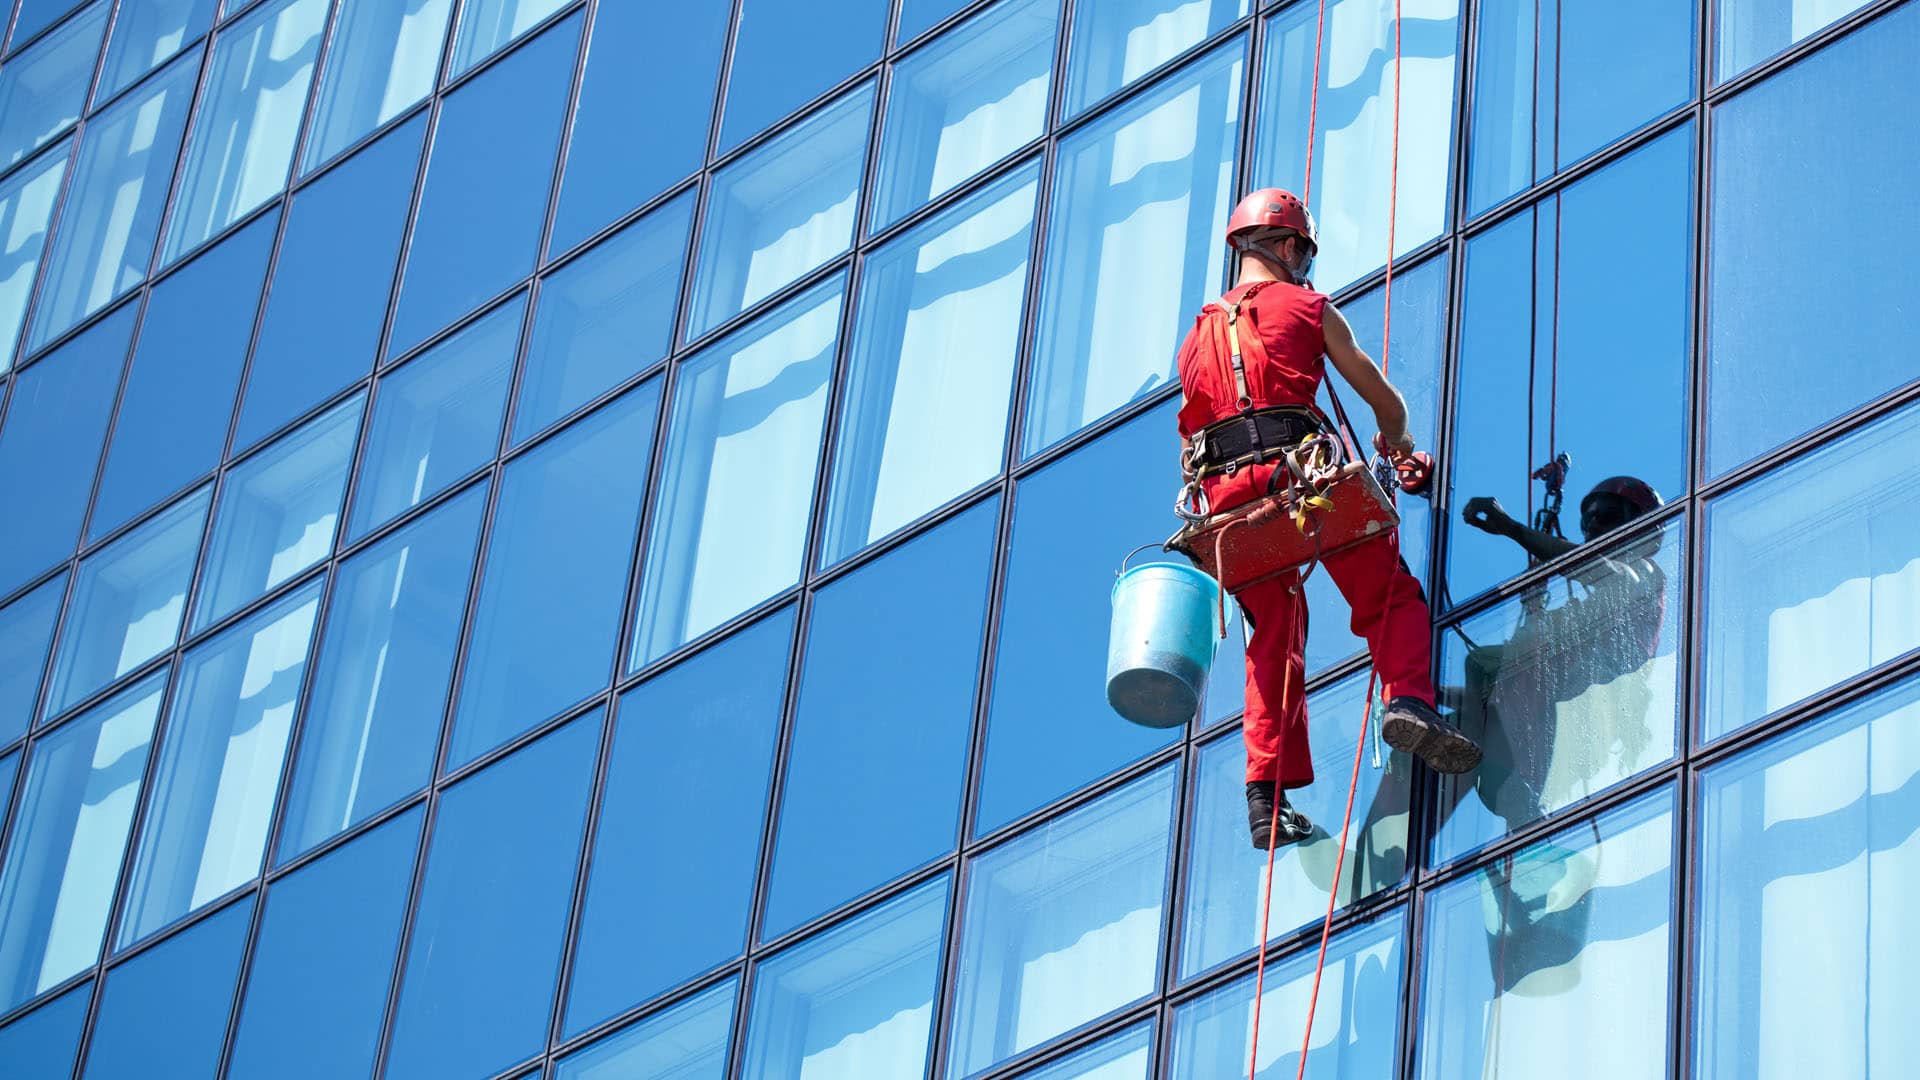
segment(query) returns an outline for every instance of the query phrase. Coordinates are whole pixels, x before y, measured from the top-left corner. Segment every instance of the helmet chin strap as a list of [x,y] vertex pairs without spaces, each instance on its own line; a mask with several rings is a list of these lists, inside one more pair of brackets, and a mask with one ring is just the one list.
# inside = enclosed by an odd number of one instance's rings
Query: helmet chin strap
[[1298,272],[1292,267],[1268,244],[1248,239],[1238,241],[1236,246],[1241,253],[1252,255],[1280,271],[1284,280],[1301,287],[1307,287],[1309,282],[1304,269]]

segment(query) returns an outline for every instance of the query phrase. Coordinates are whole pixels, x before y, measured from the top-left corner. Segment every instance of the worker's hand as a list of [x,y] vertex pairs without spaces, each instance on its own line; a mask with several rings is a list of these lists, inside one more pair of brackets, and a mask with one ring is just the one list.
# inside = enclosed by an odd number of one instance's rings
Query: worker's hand
[[1381,433],[1376,433],[1373,443],[1376,450],[1391,461],[1397,461],[1405,458],[1414,451],[1416,443],[1411,433],[1403,433],[1399,440],[1390,442]]
[[1496,498],[1483,496],[1469,499],[1463,508],[1462,517],[1467,524],[1490,534],[1508,536],[1517,528],[1517,522],[1505,511]]

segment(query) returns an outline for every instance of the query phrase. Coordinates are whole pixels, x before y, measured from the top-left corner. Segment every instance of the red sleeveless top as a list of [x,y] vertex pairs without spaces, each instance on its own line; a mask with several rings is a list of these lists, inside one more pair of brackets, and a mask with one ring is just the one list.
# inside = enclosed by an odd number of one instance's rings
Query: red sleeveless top
[[[1327,296],[1309,289],[1284,282],[1262,282],[1236,286],[1223,296],[1225,303],[1239,302],[1241,351],[1252,409],[1289,405],[1313,406],[1324,371],[1324,335],[1322,319]],[[1178,419],[1181,436],[1186,438],[1211,423],[1241,412],[1231,361],[1231,346],[1226,311],[1221,302],[1211,302],[1204,307],[1177,355],[1184,400]],[[1249,347],[1248,337],[1257,334],[1266,356]]]

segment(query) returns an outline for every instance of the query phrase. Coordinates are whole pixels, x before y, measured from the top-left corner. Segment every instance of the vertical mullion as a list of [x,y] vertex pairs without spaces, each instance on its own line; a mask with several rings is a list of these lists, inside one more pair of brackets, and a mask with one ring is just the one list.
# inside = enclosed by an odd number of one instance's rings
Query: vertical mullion
[[1065,120],[1065,63],[1077,0],[1061,0],[1045,125],[1045,141],[1037,183],[1029,248],[1029,264],[1011,389],[1012,398],[1004,437],[1002,470],[997,482],[998,500],[995,541],[987,583],[988,613],[983,620],[968,757],[957,830],[956,859],[950,882],[940,974],[936,987],[928,1061],[928,1076],[945,1076],[952,1048],[951,1023],[956,1000],[966,896],[972,866],[966,854],[971,846],[985,771],[985,759],[999,641],[1010,562],[1016,492],[1014,470],[1020,458],[1034,350],[1038,347],[1038,312],[1045,281],[1045,268],[1058,154],[1058,130]]
[[121,862],[99,949],[92,964],[90,999],[79,1042],[75,1050],[72,1080],[83,1080],[88,1050],[95,1035],[119,930],[131,892],[141,838],[147,816],[157,795],[154,786],[165,748],[175,698],[180,690],[181,656],[176,652],[168,667],[149,742],[147,755],[133,813],[130,817],[127,836],[122,847]]
[[[315,687],[318,655],[338,581],[338,563],[328,559],[307,644],[302,679],[295,696],[295,712],[281,756],[279,781],[263,844],[259,868],[252,886],[255,898],[236,971],[222,1047],[217,1060],[215,1078],[227,1075],[237,1040],[238,1027],[256,949],[264,921],[268,888],[267,876],[272,869],[277,846],[277,838],[287,810],[288,790],[295,763],[301,724]],[[344,522],[344,512],[337,516]]]
[[[1448,266],[1436,438],[1438,463],[1429,488],[1429,578],[1440,601],[1431,632],[1430,654],[1437,659],[1444,646],[1444,628],[1453,604],[1449,584],[1453,466],[1458,437],[1466,267],[1465,229],[1469,220],[1473,117],[1476,93],[1481,0],[1460,0],[1456,43],[1455,110],[1449,180],[1448,248],[1442,256]],[[1408,822],[1408,875],[1410,890],[1405,906],[1405,956],[1400,1009],[1397,1075],[1402,1080],[1417,1080],[1424,967],[1426,907],[1431,885],[1426,879],[1432,860],[1431,839],[1438,826],[1438,778],[1428,770],[1416,770]]]
[[[323,583],[307,645],[305,666],[280,763],[279,779],[265,837],[254,903],[235,980],[226,1031],[215,1076],[224,1078],[231,1068],[252,968],[264,923],[268,896],[267,876],[272,871],[288,809],[290,789],[317,680],[320,655],[337,590],[354,498],[372,426],[375,386],[369,385],[361,410],[355,444],[348,454],[348,474],[342,488],[333,539],[326,559]],[[293,188],[316,122],[325,71],[346,0],[328,0],[328,11],[315,57],[299,130],[290,151],[285,185],[280,196],[275,243],[269,254],[268,278],[263,279],[243,371],[250,369],[266,309],[266,296],[293,206]],[[237,391],[228,429],[228,457],[244,396]]]
[[1695,63],[1692,265],[1688,481],[1682,591],[1686,619],[1678,650],[1681,709],[1676,728],[1681,775],[1677,785],[1673,874],[1674,887],[1670,993],[1669,1076],[1689,1078],[1693,1070],[1692,1042],[1694,982],[1697,978],[1697,922],[1693,915],[1700,863],[1696,838],[1699,772],[1696,756],[1703,743],[1704,662],[1706,635],[1704,611],[1707,559],[1707,504],[1698,493],[1708,477],[1707,462],[1710,381],[1708,360],[1711,254],[1708,243],[1712,168],[1711,140],[1713,117],[1709,104],[1717,17],[1716,0],[1698,0],[1699,30]]
[[[445,768],[476,608],[481,590],[499,496],[506,469],[497,459],[486,472],[488,490],[474,547],[474,560],[456,643],[457,652],[449,674],[447,697],[442,707],[439,744],[429,776],[413,869],[395,948],[385,1008],[375,1046],[372,1075],[375,1080],[383,1076],[396,1021],[413,930],[417,919],[437,818],[440,776]],[[377,370],[389,344],[414,225],[419,212],[445,95],[439,91],[446,82],[461,13],[457,4],[449,9],[447,26],[443,28],[442,52],[434,91],[429,94],[427,118],[401,244],[395,260],[392,285],[370,370]]]
[[[750,905],[746,946],[749,960],[742,974],[742,1005],[732,1035],[728,1076],[742,1077],[751,1015],[752,987],[755,980],[785,786],[810,631],[815,590],[805,585],[817,560],[830,492],[832,450],[851,347],[865,255],[859,249],[870,213],[892,64],[883,61],[874,82],[865,167],[856,199],[851,241],[854,252],[844,273],[838,334],[827,378],[828,399],[823,410],[809,523],[804,535],[800,575],[801,586],[793,627],[781,715],[773,751],[754,892]],[[891,41],[897,21],[897,5],[890,5],[885,41]],[[931,1033],[927,1061],[931,1062]]]

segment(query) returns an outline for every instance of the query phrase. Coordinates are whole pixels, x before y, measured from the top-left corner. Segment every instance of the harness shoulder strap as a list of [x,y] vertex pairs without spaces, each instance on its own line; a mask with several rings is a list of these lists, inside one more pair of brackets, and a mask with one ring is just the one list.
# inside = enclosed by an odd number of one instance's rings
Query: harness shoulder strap
[[1242,350],[1243,341],[1247,352],[1263,364],[1269,359],[1257,330],[1243,332],[1241,328],[1241,308],[1269,283],[1264,281],[1253,283],[1239,301],[1230,302],[1223,296],[1219,304],[1225,318],[1223,334],[1230,363],[1230,372],[1237,395],[1236,405],[1243,412],[1251,411],[1252,403]]

